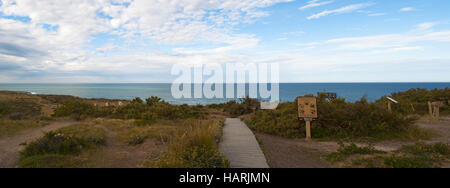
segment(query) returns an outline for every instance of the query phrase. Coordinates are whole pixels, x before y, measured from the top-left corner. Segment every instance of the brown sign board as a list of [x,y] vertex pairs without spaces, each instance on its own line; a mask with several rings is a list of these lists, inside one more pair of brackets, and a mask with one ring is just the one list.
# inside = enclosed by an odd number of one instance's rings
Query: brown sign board
[[315,119],[318,118],[317,103],[317,99],[314,97],[300,97],[297,99],[298,104],[298,108],[299,118],[311,118]]
[[437,107],[441,107],[445,106],[444,103],[445,102],[439,101],[435,102],[432,102],[432,104],[431,102],[432,106]]

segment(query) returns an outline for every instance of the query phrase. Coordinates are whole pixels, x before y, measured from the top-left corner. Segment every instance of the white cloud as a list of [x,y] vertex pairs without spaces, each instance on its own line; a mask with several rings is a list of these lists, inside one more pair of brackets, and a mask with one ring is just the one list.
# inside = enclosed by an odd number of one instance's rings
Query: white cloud
[[[157,67],[168,67],[173,62],[190,61],[189,59],[198,59],[198,52],[202,53],[206,60],[212,59],[211,54],[216,52],[220,56],[233,56],[232,51],[249,49],[257,46],[259,41],[254,35],[235,32],[234,28],[236,24],[252,22],[261,17],[269,15],[261,9],[277,3],[289,2],[293,0],[219,0],[215,1],[203,0],[173,0],[169,1],[151,0],[99,0],[95,1],[51,0],[2,0],[0,11],[3,15],[18,17],[28,17],[29,21],[0,18],[0,63],[0,67],[15,68],[22,72],[33,71],[43,74],[51,72],[66,73],[78,71],[104,73],[108,71],[125,72],[151,72],[158,71]],[[204,44],[211,46],[206,49],[183,49],[146,52],[147,46],[158,45],[186,45]],[[104,35],[111,35],[114,40],[120,40],[123,42],[103,41],[107,44],[90,44],[97,34]],[[110,53],[119,50],[127,50],[126,55],[117,55]],[[129,45],[138,47],[130,49],[126,49]],[[15,72],[9,70],[8,75]],[[7,70],[3,68],[2,75]],[[227,60],[234,58],[223,58]]]
[[415,50],[424,50],[424,46],[417,46],[416,43],[427,42],[450,42],[450,30],[437,31],[429,30],[436,24],[428,23],[423,23],[416,26],[416,28],[406,33],[402,33],[379,35],[356,37],[351,37],[331,39],[323,42],[315,42],[313,46],[327,46],[333,48],[337,50],[356,51],[370,51],[378,53],[389,52],[395,52]]
[[384,16],[388,14],[385,13],[370,13],[367,15],[373,17],[378,16]]
[[424,23],[417,25],[417,29],[420,30],[428,30],[437,25],[439,23],[431,22],[427,22],[425,23]]
[[333,2],[332,0],[326,1],[316,0],[312,0],[308,2],[307,1],[307,5],[305,5],[299,8],[301,10],[309,9],[310,8],[317,7],[329,4]]
[[372,4],[363,3],[361,4],[356,4],[350,5],[336,9],[332,10],[328,10],[312,15],[306,18],[308,19],[308,20],[321,18],[322,17],[334,14],[339,14],[352,12],[360,9],[365,8],[371,5]]
[[405,7],[403,8],[402,8],[398,11],[403,12],[407,12],[414,11],[417,9],[413,7]]

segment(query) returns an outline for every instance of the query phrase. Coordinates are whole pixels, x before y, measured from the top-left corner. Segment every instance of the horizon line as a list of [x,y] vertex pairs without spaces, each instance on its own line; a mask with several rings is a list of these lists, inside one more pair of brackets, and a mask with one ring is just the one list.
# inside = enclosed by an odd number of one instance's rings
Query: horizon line
[[[415,81],[401,82],[403,81],[395,82],[397,81],[391,82],[384,82],[372,81],[368,81],[366,82],[280,82],[277,84],[354,84],[363,83],[361,84],[368,83],[450,83],[450,81]],[[57,83],[48,82],[40,83],[4,83],[0,82],[0,84],[172,84],[174,83],[166,82],[97,82],[99,83],[91,82],[77,82]],[[247,82],[243,83],[221,83],[224,84],[265,84],[260,82],[254,83]],[[206,84],[204,83],[190,83],[193,84]],[[266,83],[269,84],[273,84],[270,82]]]

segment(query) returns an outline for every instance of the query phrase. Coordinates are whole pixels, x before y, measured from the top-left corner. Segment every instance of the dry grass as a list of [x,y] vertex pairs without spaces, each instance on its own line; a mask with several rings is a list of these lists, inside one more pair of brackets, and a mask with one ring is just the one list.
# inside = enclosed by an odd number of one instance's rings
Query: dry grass
[[49,124],[49,122],[36,119],[18,120],[12,120],[4,118],[0,118],[0,137],[7,136],[13,136],[17,134],[19,134],[25,131],[37,128],[43,127]]
[[183,129],[177,132],[174,136],[170,138],[167,144],[168,146],[168,152],[163,155],[158,159],[154,159],[145,164],[144,167],[159,168],[225,168],[229,167],[229,163],[221,154],[218,150],[217,144],[220,139],[222,132],[222,127],[223,121],[212,120],[206,121],[200,121],[188,121],[184,122]]

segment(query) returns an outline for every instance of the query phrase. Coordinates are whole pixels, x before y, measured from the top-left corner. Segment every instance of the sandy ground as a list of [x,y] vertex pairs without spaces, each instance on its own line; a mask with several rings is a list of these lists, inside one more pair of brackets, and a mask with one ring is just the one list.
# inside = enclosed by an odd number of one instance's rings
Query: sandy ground
[[91,153],[89,157],[89,167],[102,168],[136,168],[141,166],[150,157],[156,157],[166,150],[166,146],[165,146],[157,139],[146,139],[144,143],[136,146],[130,146],[115,139],[116,133],[109,130],[105,127],[101,126],[101,128],[105,131],[106,135],[106,146],[100,148],[95,150],[93,154]]
[[320,157],[320,152],[312,148],[319,148],[327,150],[332,151],[337,148],[335,143],[317,142],[310,142],[306,143],[304,140],[296,139],[287,139],[279,137],[260,133],[256,133],[256,135],[262,143],[270,168],[327,168],[332,166],[329,163]]
[[[323,158],[323,154],[334,152],[340,147],[336,142],[321,142],[317,141],[307,142],[302,139],[289,139],[260,133],[255,134],[262,143],[270,168],[321,168],[334,167]],[[424,142],[430,144],[441,142],[450,144],[450,117],[444,117],[438,122],[420,121],[417,125],[423,128],[432,130],[438,133],[440,136]],[[388,152],[397,150],[404,145],[409,145],[417,143],[414,142],[386,141],[374,143],[374,147],[379,150],[387,151]],[[367,143],[355,143],[359,146],[367,146]],[[449,164],[444,164],[443,167],[450,167]]]
[[19,144],[33,141],[43,136],[47,132],[54,131],[74,124],[77,122],[67,121],[62,122],[55,122],[48,125],[42,128],[30,131],[14,136],[10,137],[6,137],[0,138],[0,168],[9,168],[14,167],[15,162],[19,159],[19,153],[24,147]]

